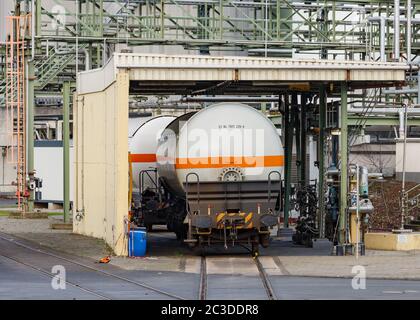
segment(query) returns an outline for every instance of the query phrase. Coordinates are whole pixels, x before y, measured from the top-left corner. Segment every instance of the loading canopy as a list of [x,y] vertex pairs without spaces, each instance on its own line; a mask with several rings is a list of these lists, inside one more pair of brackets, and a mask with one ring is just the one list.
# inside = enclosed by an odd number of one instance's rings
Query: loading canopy
[[127,241],[125,224],[128,213],[128,124],[129,94],[167,95],[174,94],[196,94],[200,95],[213,94],[277,94],[287,90],[317,90],[320,84],[327,84],[334,90],[340,90],[340,82],[346,82],[350,89],[393,86],[397,85],[405,80],[406,65],[397,63],[352,62],[348,61],[304,60],[269,58],[155,55],[116,53],[103,68],[79,73],[77,77],[77,94],[74,101],[74,138],[75,160],[75,200],[73,226],[74,232],[104,239],[118,255],[127,255]]
[[102,91],[114,81],[118,72],[124,69],[128,71],[130,82],[130,93],[135,94],[155,95],[162,94],[168,95],[173,94],[277,94],[283,90],[297,89],[316,90],[321,83],[336,83],[347,81],[350,90],[362,88],[394,86],[405,79],[405,72],[408,68],[407,64],[377,62],[322,60],[303,60],[274,58],[230,57],[178,55],[174,56],[124,53],[115,53],[104,68],[80,73],[78,79],[78,94]]

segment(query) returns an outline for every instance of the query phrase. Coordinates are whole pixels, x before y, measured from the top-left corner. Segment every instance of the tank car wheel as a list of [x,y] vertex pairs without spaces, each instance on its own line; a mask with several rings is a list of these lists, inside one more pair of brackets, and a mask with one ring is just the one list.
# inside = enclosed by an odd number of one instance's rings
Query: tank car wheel
[[265,248],[269,247],[270,241],[270,234],[263,234],[259,235],[259,241],[262,247]]

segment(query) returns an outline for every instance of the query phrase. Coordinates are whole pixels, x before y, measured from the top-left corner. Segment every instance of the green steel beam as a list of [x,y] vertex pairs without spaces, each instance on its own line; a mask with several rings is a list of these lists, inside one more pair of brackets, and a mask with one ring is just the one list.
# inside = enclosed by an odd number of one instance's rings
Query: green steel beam
[[291,189],[291,173],[292,157],[293,135],[293,115],[291,114],[293,106],[297,104],[297,95],[295,94],[292,95],[292,106],[289,101],[290,96],[286,94],[285,97],[284,127],[284,133],[285,137],[284,142],[285,159],[284,178],[285,191],[284,196],[284,228],[289,228],[290,199]]
[[348,195],[348,137],[347,114],[347,98],[348,84],[345,82],[341,82],[341,99],[340,118],[341,122],[340,139],[340,203],[339,230],[339,235],[338,239],[340,244],[345,244],[346,242],[347,219]]
[[[328,49],[347,50],[358,53],[364,53],[371,47],[377,51],[379,46],[377,26],[373,25],[373,42],[366,43],[366,24],[353,22],[357,7],[351,10],[338,4],[348,2],[326,1],[302,8],[300,3],[274,0],[268,3],[268,29],[265,28],[265,19],[262,13],[266,3],[231,1],[208,2],[204,1],[160,0],[137,2],[143,9],[141,16],[137,15],[116,0],[93,0],[89,2],[80,1],[81,6],[87,7],[92,2],[99,11],[85,9],[79,13],[78,20],[70,5],[66,13],[68,23],[60,34],[50,30],[45,30],[42,35],[43,40],[51,36],[58,37],[75,34],[75,22],[82,27],[84,35],[100,33],[101,37],[95,37],[88,41],[101,45],[105,38],[107,42],[126,42],[131,45],[161,44],[191,46],[199,47],[207,44],[217,50],[216,46],[236,46],[240,48],[261,48],[266,45],[270,48],[295,48],[311,50]],[[362,0],[356,0],[365,16],[377,15],[386,3],[382,2],[367,8]],[[191,14],[191,6],[205,6],[210,13],[205,19]],[[332,11],[332,19],[327,17],[324,22],[325,26],[319,26],[318,14],[321,10]],[[103,8],[103,2],[120,4],[122,9],[115,13]],[[50,12],[43,7],[43,15],[55,20],[58,13]],[[228,15],[223,13],[226,8],[235,9],[235,15]],[[336,19],[336,14],[346,12],[344,16],[340,14],[340,19]],[[127,23],[119,23],[121,17],[127,20]],[[57,4],[62,4],[63,0],[54,0]],[[414,40],[413,51],[418,50]],[[393,49],[391,45],[387,45],[387,50]],[[251,9],[257,12],[251,15]],[[296,37],[298,42],[291,41]],[[206,32],[198,32],[199,28]],[[79,41],[85,41],[82,37]],[[109,22],[104,23],[108,18]]]
[[[296,102],[295,100],[294,102],[292,97],[291,113],[291,117],[293,122],[292,133],[292,137],[294,133],[295,139],[296,161],[295,165],[296,165],[298,181],[302,180],[301,179],[301,173],[300,169],[302,164],[301,162],[302,156],[301,158],[302,153],[301,142],[301,136],[300,131],[301,133],[300,118],[300,109],[298,104],[297,95],[296,98]],[[293,147],[293,142],[292,145]]]
[[70,136],[70,127],[69,123],[70,119],[70,82],[64,82],[63,87],[63,203],[64,219],[64,223],[69,222],[70,212],[70,173],[69,175],[70,169],[69,144]]
[[306,163],[307,146],[306,142],[307,138],[306,121],[306,117],[307,99],[307,95],[303,94],[301,96],[300,123],[300,146],[301,150],[300,155],[300,179],[305,186],[307,182],[306,169],[307,168]]
[[325,190],[324,187],[325,165],[325,141],[326,113],[327,107],[326,102],[326,92],[325,87],[323,84],[320,88],[319,109],[319,126],[318,151],[318,166],[319,170],[318,189],[319,209],[318,220],[319,238],[321,239],[325,238],[325,198],[324,194]]

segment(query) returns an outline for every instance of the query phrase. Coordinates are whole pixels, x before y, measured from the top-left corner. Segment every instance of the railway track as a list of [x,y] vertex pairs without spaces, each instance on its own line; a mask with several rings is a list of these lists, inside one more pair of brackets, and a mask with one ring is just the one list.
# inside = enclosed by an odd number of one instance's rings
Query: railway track
[[[178,300],[185,300],[185,298],[148,285],[144,283],[111,273],[111,272],[99,269],[78,261],[72,260],[61,256],[43,249],[39,249],[15,240],[0,232],[0,240],[4,241],[8,243],[41,255],[48,256],[58,260],[63,261],[74,266],[79,266],[86,270],[92,271],[104,277],[113,279],[125,284],[129,283],[134,286],[151,291],[167,298]],[[52,274],[44,268],[38,266],[32,263],[27,262],[7,254],[1,253],[0,255],[19,264],[26,266],[26,267],[37,271],[45,276],[53,277],[56,276]],[[70,281],[66,279],[66,283],[72,286],[96,296],[102,299],[110,300],[113,299],[109,296],[90,289],[74,281]]]
[[[41,268],[29,263],[23,262],[20,260],[7,255],[1,254],[0,253],[0,257],[3,257],[16,263],[19,264],[36,271],[42,275],[50,278],[52,279],[57,276],[56,275],[44,270]],[[66,279],[65,282],[66,284],[78,289],[89,294],[99,298],[103,300],[112,300],[112,298],[102,294],[96,292],[88,288],[86,288],[77,283],[75,283]]]
[[259,258],[257,257],[253,257],[253,259],[258,269],[260,277],[262,281],[262,283],[267,294],[269,300],[277,300],[277,298],[271,284],[268,276]]
[[[257,257],[249,257],[252,259],[258,270],[258,274],[261,281],[262,287],[263,285],[268,300],[277,300],[277,298],[270,282],[269,277],[264,268],[259,258]],[[208,284],[207,265],[207,261],[205,256],[201,256],[200,273],[200,280],[198,294],[198,300],[206,300],[208,295]]]

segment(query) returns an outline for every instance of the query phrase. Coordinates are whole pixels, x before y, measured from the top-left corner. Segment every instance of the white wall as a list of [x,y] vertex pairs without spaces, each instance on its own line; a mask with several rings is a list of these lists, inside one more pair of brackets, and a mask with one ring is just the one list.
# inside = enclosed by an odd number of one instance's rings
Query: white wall
[[[6,113],[6,109],[1,107],[0,108],[0,193],[15,193],[17,188],[11,184],[16,181],[16,166],[13,162],[11,151],[8,147],[11,143],[11,141],[7,134]],[[5,148],[9,149],[8,154],[3,155],[3,149]]]
[[[36,176],[43,180],[43,185],[41,190],[42,194],[42,200],[47,200],[51,202],[63,202],[63,151],[62,147],[43,147],[35,147],[34,153],[34,157]],[[74,156],[73,147],[71,144],[70,149],[70,201],[73,201],[74,197]]]
[[14,0],[1,0],[0,3],[0,42],[2,42],[6,40],[6,16],[10,15],[10,11],[13,10],[14,6]]
[[[420,183],[420,161],[418,161],[420,152],[420,138],[407,138],[406,151],[406,162],[405,166],[406,176],[406,180]],[[396,168],[397,178],[401,179],[401,175],[403,171],[403,167],[404,143],[402,139],[397,139],[396,148]]]

